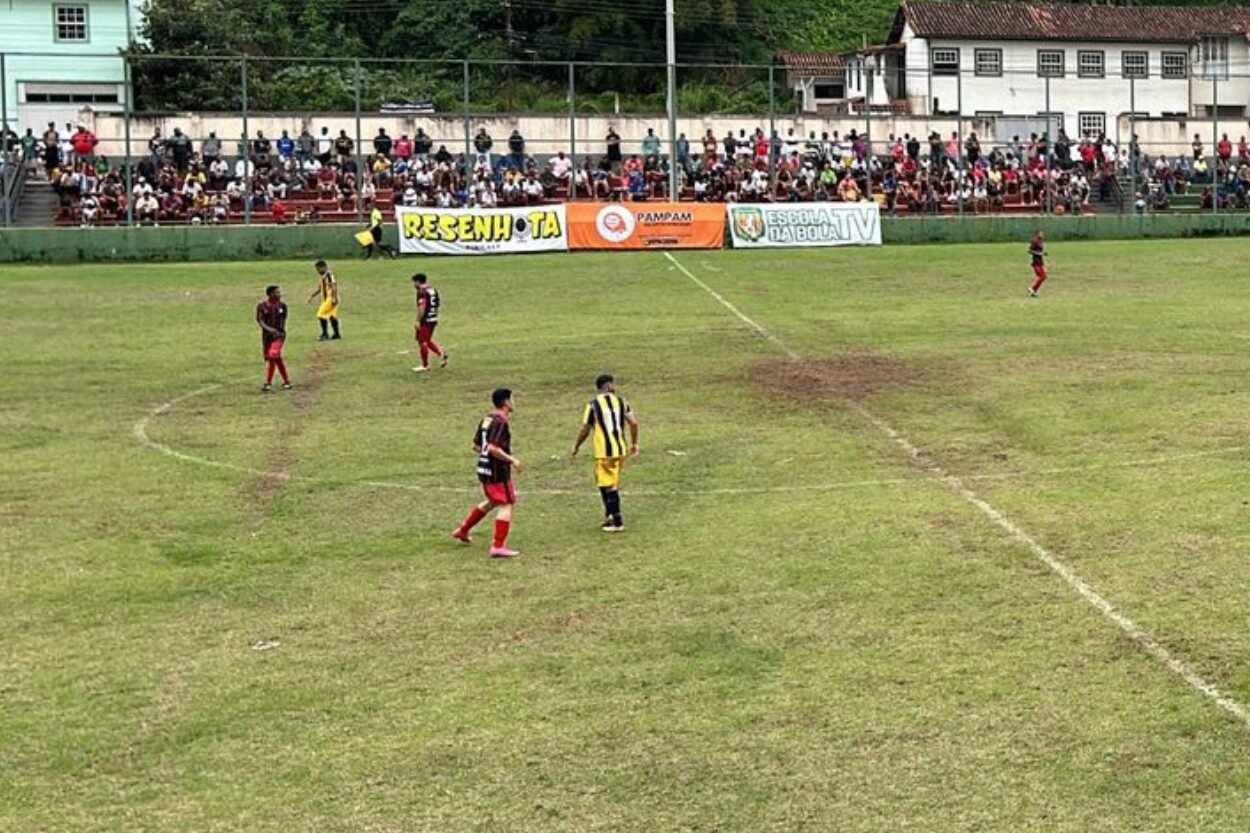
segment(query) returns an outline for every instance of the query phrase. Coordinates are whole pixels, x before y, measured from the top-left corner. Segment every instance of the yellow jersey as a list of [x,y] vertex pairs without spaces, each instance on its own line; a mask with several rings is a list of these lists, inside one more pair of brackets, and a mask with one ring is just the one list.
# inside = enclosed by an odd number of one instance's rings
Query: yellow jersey
[[381,226],[383,222],[383,216],[381,211],[376,207],[371,211],[370,224],[370,228],[377,228]]
[[620,458],[627,455],[629,450],[625,435],[627,418],[632,412],[628,404],[613,392],[596,395],[586,406],[583,417],[584,424],[593,427],[595,458],[600,459]]

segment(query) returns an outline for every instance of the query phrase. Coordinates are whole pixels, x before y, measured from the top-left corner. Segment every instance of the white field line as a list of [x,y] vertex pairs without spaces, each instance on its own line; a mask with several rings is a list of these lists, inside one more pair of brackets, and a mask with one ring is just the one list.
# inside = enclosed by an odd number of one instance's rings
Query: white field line
[[[1068,565],[1045,548],[1013,521],[974,492],[958,477],[949,473],[883,419],[859,403],[847,400],[848,406],[898,446],[906,455],[929,473],[931,477],[973,506],[1016,541],[1026,547],[1055,574],[1064,580],[1079,596],[1120,629],[1129,639],[1197,691],[1250,728],[1250,710],[1224,693],[1148,632],[1142,629],[1095,590]],[[708,293],[730,312],[779,349],[792,360],[799,360],[799,355],[779,338],[751,319],[686,268],[669,252],[664,255],[692,281]]]

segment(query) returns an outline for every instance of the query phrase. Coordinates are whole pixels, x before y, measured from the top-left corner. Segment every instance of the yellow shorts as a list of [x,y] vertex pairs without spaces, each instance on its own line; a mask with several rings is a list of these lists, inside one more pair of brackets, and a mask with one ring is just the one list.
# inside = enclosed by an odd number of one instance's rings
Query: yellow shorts
[[317,318],[322,319],[327,319],[338,316],[338,305],[327,299],[322,301],[317,311]]
[[614,458],[597,458],[595,472],[597,487],[615,490],[619,488],[621,470],[625,460],[624,456]]

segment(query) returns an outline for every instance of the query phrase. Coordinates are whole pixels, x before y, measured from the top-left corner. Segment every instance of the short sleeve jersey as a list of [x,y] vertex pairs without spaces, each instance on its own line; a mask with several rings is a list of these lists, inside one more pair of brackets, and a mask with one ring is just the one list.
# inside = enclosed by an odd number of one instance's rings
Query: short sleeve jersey
[[336,280],[332,272],[328,271],[320,278],[320,289],[322,300],[327,301],[333,300],[334,292],[334,287]]
[[583,423],[593,428],[595,459],[607,459],[624,457],[628,452],[625,436],[627,418],[632,412],[628,404],[618,396],[612,393],[605,393],[597,396],[586,405],[583,415]]
[[511,453],[510,442],[511,438],[509,421],[499,412],[492,412],[483,418],[475,432],[474,443],[479,449],[479,453],[476,470],[479,480],[483,483],[508,483],[511,478],[511,464],[491,456],[488,452],[488,446],[493,445],[507,453]]
[[437,289],[426,286],[420,286],[417,293],[418,310],[422,301],[426,302],[425,310],[421,317],[421,324],[437,324],[439,319],[441,299]]
[[267,330],[262,329],[262,340],[266,345],[277,339],[282,339],[285,335],[285,323],[287,315],[287,306],[284,302],[272,303],[266,300],[257,304],[257,315],[264,324],[278,331],[279,335],[275,336]]
[[1040,239],[1033,238],[1030,245],[1030,253],[1032,265],[1036,266],[1040,266],[1044,264],[1044,245]]

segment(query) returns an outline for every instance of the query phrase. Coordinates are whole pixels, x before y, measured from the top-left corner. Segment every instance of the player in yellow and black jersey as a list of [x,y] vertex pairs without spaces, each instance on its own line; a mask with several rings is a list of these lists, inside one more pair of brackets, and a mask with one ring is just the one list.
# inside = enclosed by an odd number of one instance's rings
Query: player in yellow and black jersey
[[[619,495],[621,470],[626,458],[638,455],[640,429],[638,419],[628,404],[617,394],[613,376],[604,373],[596,379],[597,394],[585,407],[579,432],[572,449],[572,456],[576,457],[581,446],[592,433],[596,463],[596,481],[600,491],[605,510],[604,532],[619,532],[624,528]],[[626,430],[630,438],[626,444]]]
[[[308,299],[309,304],[318,298],[321,298],[317,313],[321,331],[318,341],[337,340],[341,338],[338,314],[340,299],[338,282],[325,260],[318,260],[315,265],[319,280],[317,288],[313,290]],[[327,324],[333,328],[333,336],[328,335]]]

